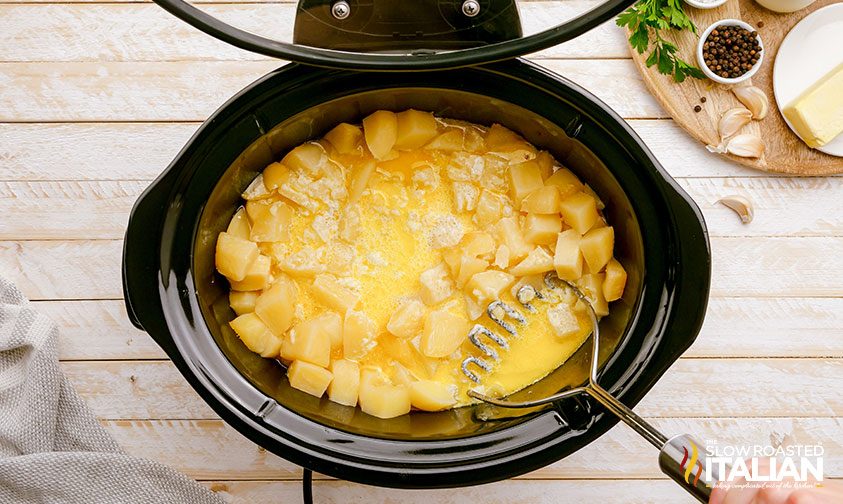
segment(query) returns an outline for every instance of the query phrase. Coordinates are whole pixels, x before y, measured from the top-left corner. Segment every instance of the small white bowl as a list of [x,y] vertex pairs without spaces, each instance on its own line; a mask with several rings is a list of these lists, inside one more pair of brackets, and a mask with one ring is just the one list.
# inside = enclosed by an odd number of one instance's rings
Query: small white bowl
[[701,9],[712,9],[720,6],[726,3],[729,0],[718,0],[711,2],[706,3],[696,0],[684,0],[685,3],[696,8]]
[[758,71],[764,60],[766,51],[759,33],[757,37],[761,51],[761,55],[758,60],[748,72],[736,78],[724,78],[719,76],[707,67],[704,60],[703,51],[704,44],[710,33],[716,28],[723,26],[737,26],[745,29],[751,32],[757,30],[749,24],[737,19],[723,19],[712,24],[704,31],[700,37],[697,48],[697,61],[699,66],[703,72],[709,79],[722,84],[736,84],[744,81],[750,78]]

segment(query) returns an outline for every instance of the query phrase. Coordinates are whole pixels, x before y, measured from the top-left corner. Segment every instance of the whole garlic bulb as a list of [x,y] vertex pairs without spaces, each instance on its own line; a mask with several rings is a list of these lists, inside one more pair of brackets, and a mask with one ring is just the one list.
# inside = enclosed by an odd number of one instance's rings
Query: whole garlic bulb
[[767,96],[760,88],[753,86],[740,87],[732,88],[732,91],[736,97],[752,114],[752,118],[758,120],[763,119],[767,115],[769,107],[769,102]]

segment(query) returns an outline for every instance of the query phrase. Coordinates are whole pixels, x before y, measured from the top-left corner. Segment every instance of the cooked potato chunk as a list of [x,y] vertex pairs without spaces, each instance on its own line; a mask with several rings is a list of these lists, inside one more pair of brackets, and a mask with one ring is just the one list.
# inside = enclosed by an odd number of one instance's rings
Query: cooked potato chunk
[[316,397],[321,397],[325,392],[333,378],[332,373],[326,369],[313,364],[309,362],[296,360],[290,366],[287,372],[289,382],[292,387]]
[[378,337],[378,347],[382,348],[388,357],[401,364],[404,369],[411,374],[413,379],[426,379],[432,374],[436,367],[437,363],[427,358],[417,349],[412,340],[399,338],[388,334],[383,334]]
[[528,256],[515,266],[509,269],[509,273],[516,276],[521,276],[532,275],[554,270],[554,257],[549,254],[543,247],[537,247],[527,255]]
[[449,151],[458,151],[464,149],[464,136],[463,132],[457,129],[451,129],[438,136],[425,146],[425,149]]
[[420,349],[423,354],[429,357],[446,357],[455,351],[468,337],[469,326],[464,318],[453,314],[445,310],[436,310],[429,313],[426,317],[420,344]]
[[226,232],[231,235],[245,240],[249,240],[251,227],[244,207],[240,207],[234,214],[230,222]]
[[292,325],[294,317],[294,310],[297,298],[297,287],[291,280],[285,277],[280,277],[255,300],[255,312],[277,337],[281,337]]
[[560,303],[553,306],[547,310],[547,317],[555,335],[561,338],[567,338],[579,334],[581,330],[580,321],[573,311],[571,306],[564,303]]
[[557,186],[551,185],[549,186],[543,186],[536,189],[527,195],[522,202],[521,207],[521,211],[536,214],[559,214],[559,205],[561,200],[559,190]]
[[559,234],[556,243],[554,261],[554,267],[559,278],[564,280],[575,281],[582,275],[583,260],[580,248],[581,237],[576,230],[570,229]]
[[608,304],[603,294],[603,286],[605,274],[602,273],[598,274],[587,274],[582,276],[576,283],[590,301],[596,315],[601,317],[609,314]]
[[274,358],[278,356],[282,341],[273,334],[255,313],[247,313],[239,316],[230,322],[231,327],[250,351],[257,353],[266,358]]
[[552,185],[558,187],[561,197],[564,198],[573,194],[578,191],[583,190],[583,185],[579,178],[569,170],[564,168],[561,168],[555,172],[545,181],[545,185]]
[[520,206],[525,198],[530,194],[538,189],[543,187],[543,182],[539,165],[535,161],[530,160],[511,166],[509,170],[510,191],[513,201]]
[[555,243],[557,236],[562,230],[562,224],[561,219],[558,214],[546,215],[532,213],[527,215],[524,226],[524,238],[529,242],[535,244],[551,245]]
[[255,308],[255,302],[260,293],[254,292],[240,292],[232,290],[229,295],[229,304],[233,311],[238,315],[244,315],[242,314],[253,312]]
[[484,227],[498,221],[503,215],[504,204],[502,197],[484,189],[480,194],[477,202],[473,219],[479,226]]
[[298,146],[293,149],[281,160],[281,164],[296,172],[305,173],[311,176],[320,174],[322,167],[327,161],[327,157],[324,148],[319,144],[315,142],[309,142]]
[[326,368],[330,364],[331,348],[331,336],[328,328],[322,325],[323,320],[311,319],[298,323],[293,327],[282,341],[281,352],[282,357],[289,360],[302,360]]
[[291,207],[282,201],[260,200],[247,202],[246,209],[252,222],[250,236],[250,240],[256,242],[268,242],[285,241],[289,239],[289,229],[291,224],[293,212]]
[[500,220],[496,227],[496,232],[500,243],[508,247],[510,256],[510,261],[516,261],[521,259],[527,255],[533,248],[525,239],[521,231],[517,217],[508,217]]
[[259,253],[257,245],[253,242],[222,232],[219,236],[216,243],[215,260],[216,268],[219,272],[230,280],[235,281],[240,281],[244,279],[253,261],[258,257]]
[[325,305],[343,314],[349,310],[356,307],[360,299],[359,295],[350,289],[340,284],[333,275],[323,274],[316,277],[312,285],[312,291],[315,297]]
[[332,360],[330,371],[332,372],[333,378],[327,389],[328,397],[333,401],[344,405],[353,407],[357,405],[360,380],[360,370],[357,363],[346,359]]
[[474,275],[465,286],[466,293],[474,298],[485,310],[485,305],[494,300],[499,298],[501,293],[515,281],[515,277],[509,273],[493,270],[489,270]]
[[363,133],[359,127],[346,123],[341,123],[326,134],[324,138],[329,141],[339,154],[347,154],[355,152],[358,148],[363,138]]
[[266,167],[263,173],[263,178],[264,184],[269,191],[275,190],[289,181],[291,174],[290,170],[284,165],[278,162],[275,162]]
[[622,297],[625,287],[627,279],[627,274],[624,268],[616,259],[612,258],[606,265],[605,274],[605,278],[603,286],[603,293],[607,302],[614,301]]
[[453,282],[448,276],[448,271],[445,263],[441,263],[436,266],[423,272],[420,277],[421,288],[419,294],[423,302],[429,306],[435,305],[449,297],[452,293],[454,288]]
[[410,398],[412,406],[423,411],[438,411],[450,408],[456,403],[455,390],[454,386],[435,381],[427,380],[415,381],[410,384]]
[[368,414],[376,417],[385,419],[392,418],[409,413],[411,407],[409,390],[406,386],[385,384],[381,385],[375,385],[361,382],[359,394],[359,403],[361,410]]
[[489,233],[478,231],[466,233],[457,247],[466,255],[472,257],[478,257],[486,259],[491,258],[495,251],[496,245],[493,237]]
[[433,139],[437,134],[437,123],[432,113],[410,109],[397,114],[397,131],[395,143],[395,148],[404,150],[411,149],[416,149],[421,147]]
[[376,159],[383,159],[387,157],[394,146],[397,139],[397,130],[398,126],[397,115],[393,112],[384,110],[380,110],[375,112],[363,119],[363,126],[365,139],[369,150]]
[[577,192],[565,198],[560,203],[560,211],[565,222],[582,235],[594,226],[600,219],[596,205],[596,200],[591,196],[583,192]]
[[614,231],[612,227],[599,227],[591,230],[584,235],[581,240],[580,245],[581,252],[590,272],[595,273],[600,272],[612,257],[614,245]]
[[486,270],[489,265],[488,261],[466,255],[463,255],[460,259],[458,274],[455,279],[456,287],[462,289],[469,280],[476,274]]
[[249,267],[245,276],[242,281],[231,281],[231,288],[236,291],[255,291],[265,289],[269,284],[271,277],[270,273],[271,261],[269,257],[261,254],[259,254]]
[[342,349],[343,343],[343,321],[339,314],[332,311],[328,311],[320,314],[310,320],[311,323],[317,326],[329,336],[329,338],[332,350],[337,349]]
[[351,179],[348,198],[348,202],[351,204],[357,203],[360,199],[368,184],[372,174],[373,174],[377,165],[374,161],[368,161],[354,171]]
[[421,332],[425,314],[427,310],[421,301],[414,299],[410,299],[401,304],[391,316],[387,324],[387,330],[392,334],[401,338],[413,338]]
[[485,138],[486,144],[488,148],[493,149],[500,146],[524,141],[521,137],[507,128],[499,124],[493,124],[488,131]]
[[538,163],[542,177],[545,181],[553,174],[553,170],[555,163],[552,155],[547,151],[541,151],[537,153],[535,160]]
[[343,354],[346,359],[356,360],[365,356],[375,343],[376,329],[374,325],[366,315],[360,312],[349,311],[345,314],[343,329]]

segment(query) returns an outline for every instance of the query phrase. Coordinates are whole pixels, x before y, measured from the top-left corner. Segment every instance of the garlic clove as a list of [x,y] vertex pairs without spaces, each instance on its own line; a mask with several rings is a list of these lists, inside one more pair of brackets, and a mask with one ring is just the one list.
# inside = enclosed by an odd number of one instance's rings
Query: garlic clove
[[737,107],[726,111],[722,116],[718,124],[718,129],[721,140],[723,140],[734,135],[744,126],[750,122],[752,118],[752,114],[748,109],[741,107]]
[[732,88],[732,91],[736,97],[752,114],[752,118],[758,120],[762,119],[767,115],[769,107],[769,101],[766,94],[760,88],[753,86],[740,87]]
[[754,214],[753,208],[751,202],[745,197],[737,195],[729,195],[717,201],[720,203],[736,212],[739,216],[742,223],[747,224],[753,220]]
[[752,134],[740,134],[729,140],[725,147],[725,151],[730,154],[741,157],[752,158],[759,158],[763,155],[765,148],[763,141],[759,136]]

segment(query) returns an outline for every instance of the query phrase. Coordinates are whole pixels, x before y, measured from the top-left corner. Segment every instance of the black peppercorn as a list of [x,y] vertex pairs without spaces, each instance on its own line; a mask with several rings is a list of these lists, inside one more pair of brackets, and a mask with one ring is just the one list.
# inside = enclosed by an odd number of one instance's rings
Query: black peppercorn
[[747,30],[738,26],[721,26],[711,32],[704,42],[703,47],[703,60],[706,66],[718,76],[726,78],[736,78],[750,71],[760,58],[761,48],[757,32]]
[[703,109],[702,108],[700,105],[696,105],[693,110],[695,111],[693,112],[699,112]]
[[707,100],[707,98],[705,97],[701,97],[700,100],[701,103],[705,103]]

